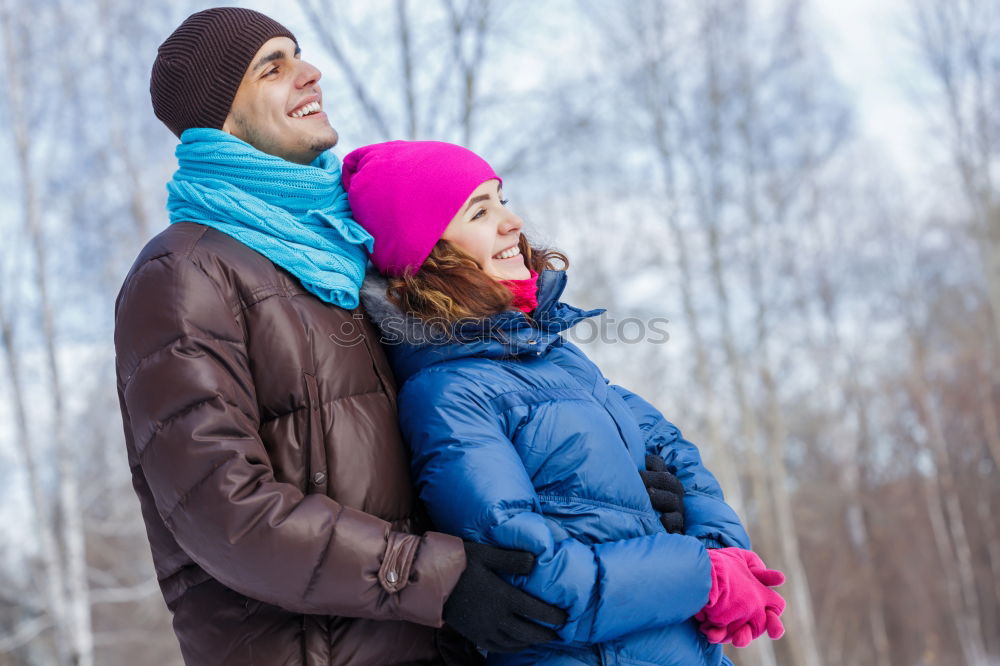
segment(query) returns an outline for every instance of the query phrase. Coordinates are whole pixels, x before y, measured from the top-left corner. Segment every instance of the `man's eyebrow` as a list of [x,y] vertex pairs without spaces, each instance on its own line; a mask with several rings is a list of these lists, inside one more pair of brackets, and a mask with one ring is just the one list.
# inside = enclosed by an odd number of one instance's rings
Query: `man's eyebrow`
[[[262,57],[254,66],[252,71],[255,72],[262,67],[267,64],[274,61],[286,58],[286,52],[282,49],[278,49],[271,53]],[[301,49],[297,45],[293,55],[297,55],[301,53]]]

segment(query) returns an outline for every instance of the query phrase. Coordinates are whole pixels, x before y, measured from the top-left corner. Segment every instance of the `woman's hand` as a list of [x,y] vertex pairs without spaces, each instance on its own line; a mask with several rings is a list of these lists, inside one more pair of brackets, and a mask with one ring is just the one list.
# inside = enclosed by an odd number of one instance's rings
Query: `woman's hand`
[[683,486],[675,475],[676,469],[671,469],[661,456],[651,454],[646,456],[646,470],[640,470],[640,474],[649,494],[653,508],[661,514],[660,519],[667,533],[684,534],[684,510],[683,499],[684,491]]
[[731,643],[736,647],[746,647],[752,641],[766,632],[773,639],[779,639],[785,632],[780,617],[785,608],[785,600],[771,588],[784,583],[784,575],[780,571],[768,569],[759,556],[751,551],[737,548],[708,550],[712,565],[712,586],[707,605],[694,617],[700,624],[701,631],[711,643]]

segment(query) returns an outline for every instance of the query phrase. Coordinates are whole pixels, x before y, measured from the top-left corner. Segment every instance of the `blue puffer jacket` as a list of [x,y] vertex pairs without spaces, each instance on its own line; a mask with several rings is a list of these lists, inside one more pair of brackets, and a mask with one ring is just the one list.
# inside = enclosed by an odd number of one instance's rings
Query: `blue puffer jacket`
[[[402,429],[412,451],[412,468],[419,492],[437,528],[469,540],[535,553],[538,564],[528,577],[515,577],[514,583],[542,599],[568,610],[568,621],[559,633],[562,640],[516,654],[490,654],[489,664],[716,666],[729,663],[719,646],[707,643],[691,618],[706,603],[710,587],[710,561],[705,547],[751,547],[736,514],[725,502],[716,479],[703,467],[698,450],[646,400],[608,381],[580,349],[560,336],[560,332],[603,310],[584,311],[558,301],[567,281],[564,271],[545,271],[540,278],[535,324],[519,311],[508,311],[481,322],[458,327],[455,342],[435,343],[422,321],[403,316],[385,297],[385,280],[370,275],[361,294],[367,310],[383,332],[383,340],[401,386],[398,403]],[[638,473],[647,453],[658,453],[675,466],[685,489],[686,535],[665,533]]]

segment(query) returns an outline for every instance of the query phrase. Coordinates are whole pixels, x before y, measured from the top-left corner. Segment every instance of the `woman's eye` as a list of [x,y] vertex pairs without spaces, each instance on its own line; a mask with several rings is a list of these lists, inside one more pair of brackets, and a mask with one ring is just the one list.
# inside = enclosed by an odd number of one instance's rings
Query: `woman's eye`
[[509,199],[500,199],[500,201],[501,205],[505,206],[509,203]]
[[479,209],[477,212],[471,219],[474,220],[479,218],[486,213],[486,209]]

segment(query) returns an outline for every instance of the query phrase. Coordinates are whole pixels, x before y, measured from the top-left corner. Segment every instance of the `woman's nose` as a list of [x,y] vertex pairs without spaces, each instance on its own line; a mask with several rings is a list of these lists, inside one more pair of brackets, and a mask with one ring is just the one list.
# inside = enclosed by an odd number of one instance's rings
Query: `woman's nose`
[[519,232],[523,226],[523,222],[520,217],[509,211],[507,213],[504,219],[500,224],[498,231],[499,235],[506,235],[515,232]]

